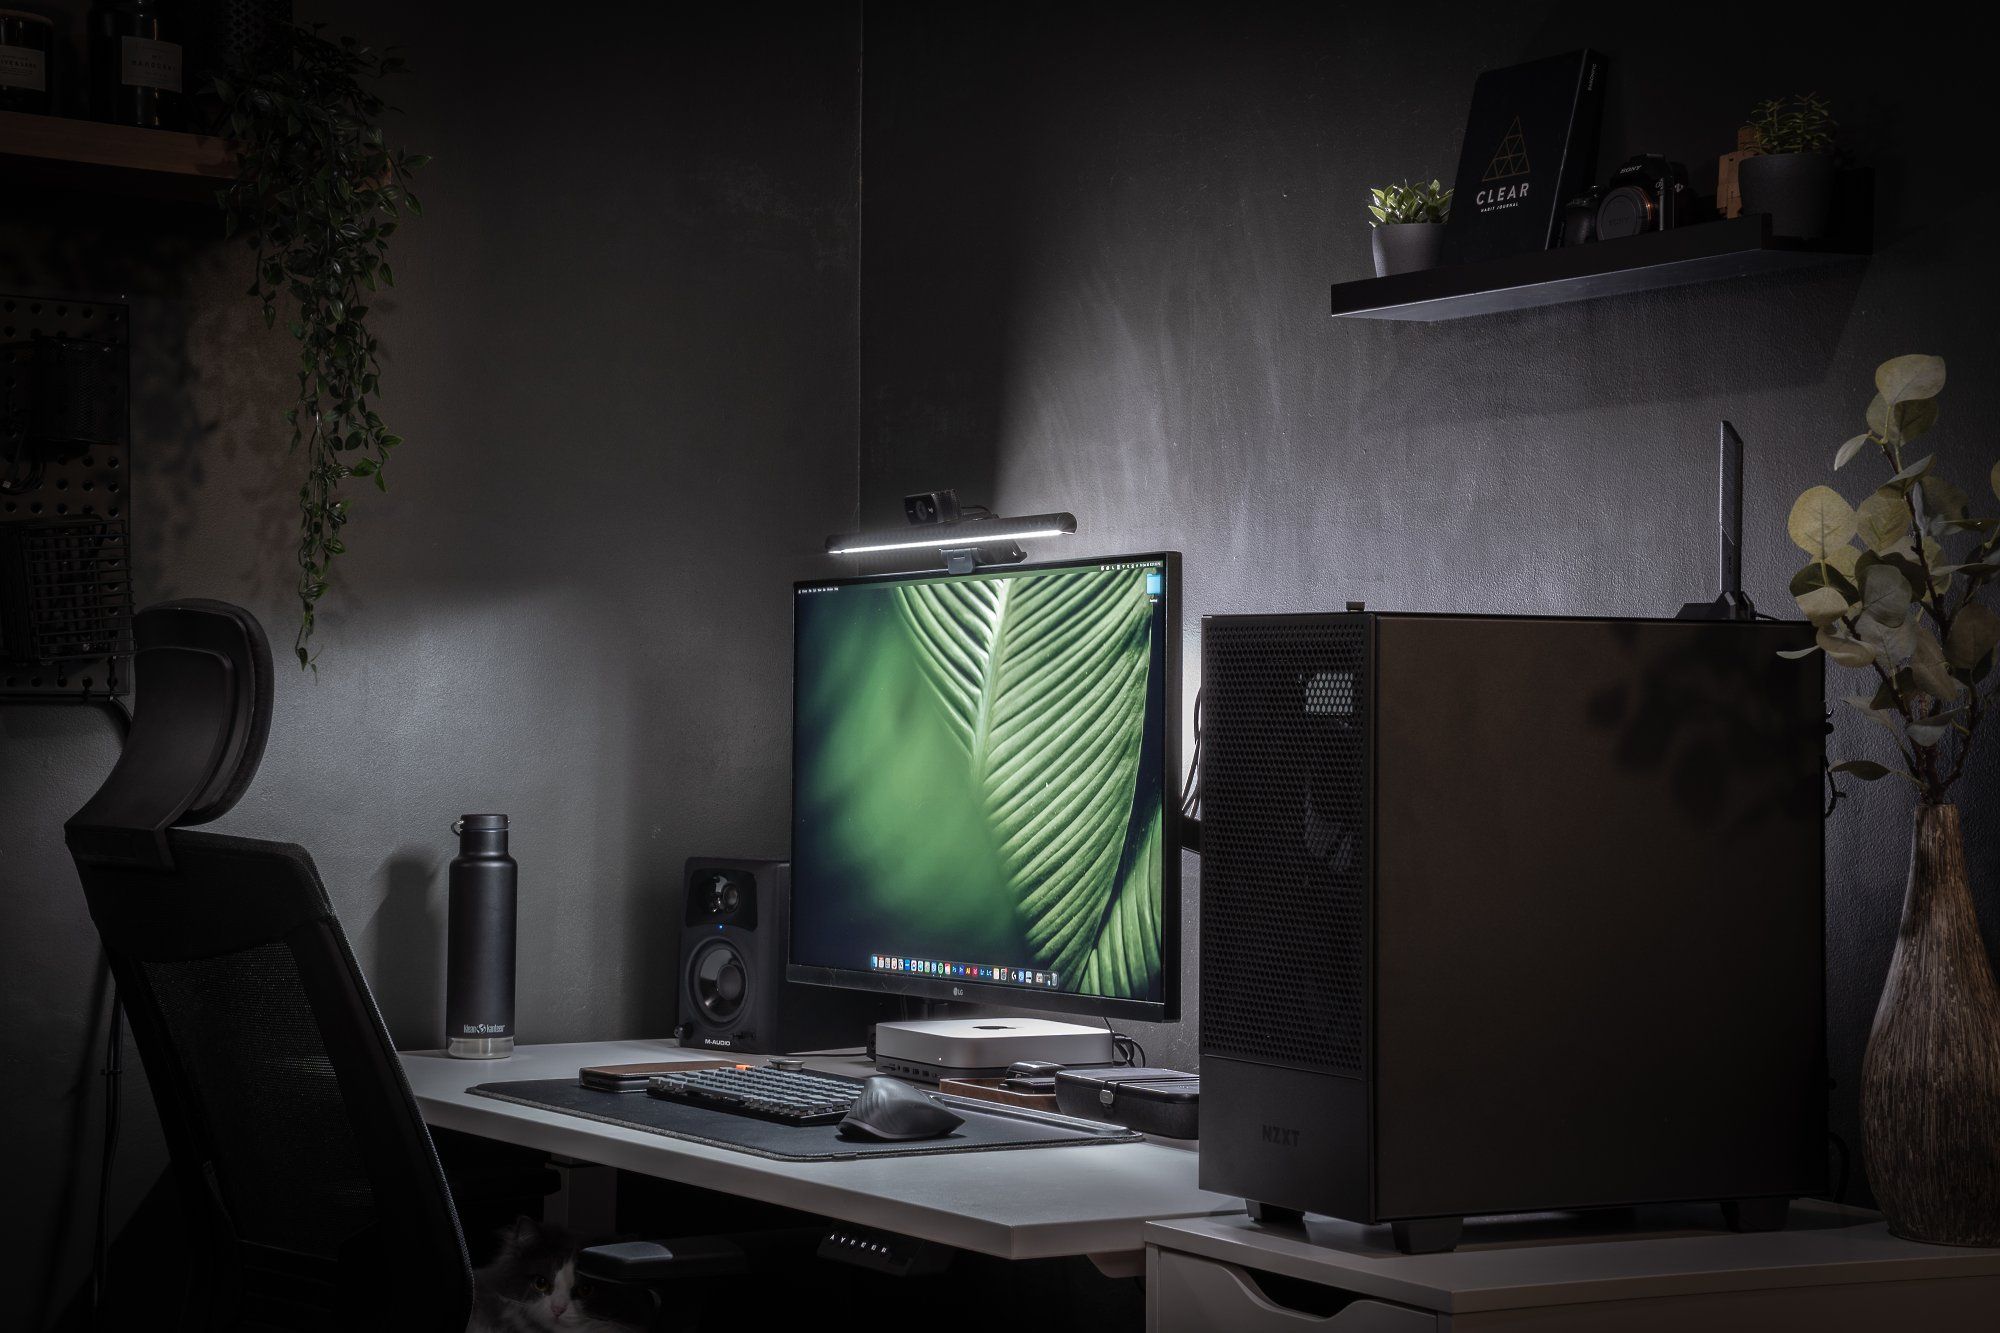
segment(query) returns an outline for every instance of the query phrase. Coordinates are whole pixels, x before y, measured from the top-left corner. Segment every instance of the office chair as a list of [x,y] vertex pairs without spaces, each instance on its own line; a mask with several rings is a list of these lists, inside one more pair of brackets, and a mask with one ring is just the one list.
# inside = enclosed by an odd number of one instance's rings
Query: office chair
[[[67,839],[155,1098],[191,1236],[196,1285],[186,1326],[222,1329],[464,1331],[473,1295],[473,1277],[447,1181],[376,1006],[308,854],[296,845],[193,831],[235,805],[257,770],[270,729],[272,664],[263,629],[246,610],[215,601],[176,601],[147,608],[135,618],[137,710],[128,745],[104,786],[66,825]],[[639,1285],[742,1270],[741,1250],[722,1240],[663,1245],[634,1242],[589,1254],[601,1276]]]

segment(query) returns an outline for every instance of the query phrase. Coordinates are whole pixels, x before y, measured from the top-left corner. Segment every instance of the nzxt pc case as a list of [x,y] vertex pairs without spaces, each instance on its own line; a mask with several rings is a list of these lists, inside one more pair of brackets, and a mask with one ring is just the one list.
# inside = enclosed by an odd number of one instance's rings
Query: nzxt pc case
[[1740,1228],[1781,1225],[1789,1198],[1824,1189],[1826,1081],[1823,1038],[1822,663],[1776,656],[1810,642],[1808,626],[1775,623],[1355,613],[1208,617],[1203,624],[1204,735],[1201,911],[1202,1187],[1247,1198],[1255,1215],[1284,1221],[1303,1210],[1393,1226],[1404,1249],[1450,1248],[1464,1216],[1716,1199]]

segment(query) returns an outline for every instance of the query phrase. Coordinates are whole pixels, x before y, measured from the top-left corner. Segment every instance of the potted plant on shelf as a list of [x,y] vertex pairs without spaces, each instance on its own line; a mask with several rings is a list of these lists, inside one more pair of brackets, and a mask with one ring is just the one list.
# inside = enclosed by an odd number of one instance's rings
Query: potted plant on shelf
[[1756,134],[1756,155],[1741,160],[1738,175],[1743,212],[1770,214],[1775,234],[1810,239],[1826,236],[1830,225],[1835,174],[1833,140],[1836,124],[1827,101],[1812,92],[1785,99],[1768,99],[1754,107],[1747,128]]
[[1369,212],[1375,270],[1378,277],[1427,269],[1437,265],[1453,192],[1434,179],[1427,184],[1406,182],[1370,190]]
[[[1866,430],[1843,443],[1834,459],[1836,470],[1864,453],[1880,459],[1890,478],[1854,507],[1827,485],[1808,488],[1791,511],[1788,530],[1811,560],[1791,581],[1797,604],[1817,628],[1816,645],[1791,656],[1823,650],[1837,665],[1866,673],[1866,685],[1845,702],[1893,738],[1896,764],[1851,758],[1830,769],[1868,782],[1892,777],[1910,784],[1915,797],[1911,859],[1897,943],[1870,1035],[1862,1075],[1863,1148],[1870,1184],[1894,1235],[1954,1245],[2000,1246],[2000,993],[1980,934],[1964,859],[1959,810],[1952,800],[1984,716],[2000,702],[1993,680],[2000,617],[1982,597],[2000,570],[2000,519],[1972,517],[1967,493],[1941,476],[1930,453],[1917,458],[1911,444],[1934,425],[1946,366],[1935,356],[1902,356],[1878,366]],[[1987,479],[2000,498],[2000,462]]]

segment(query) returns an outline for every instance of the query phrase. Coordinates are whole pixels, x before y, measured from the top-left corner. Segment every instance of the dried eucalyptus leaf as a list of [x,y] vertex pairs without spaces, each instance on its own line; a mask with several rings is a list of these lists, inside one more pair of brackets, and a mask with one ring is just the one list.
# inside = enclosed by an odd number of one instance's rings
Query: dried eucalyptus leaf
[[1898,439],[1905,444],[1928,432],[1938,419],[1938,408],[1933,398],[1898,403],[1892,411]]
[[1845,614],[1850,603],[1847,597],[1833,588],[1820,587],[1794,598],[1802,613],[1816,626],[1825,626],[1839,619]]
[[1848,774],[1862,781],[1875,781],[1889,775],[1893,771],[1878,762],[1867,760],[1847,760],[1830,765],[1831,772]]
[[1905,493],[1911,484],[1928,472],[1934,461],[1935,455],[1927,455],[1904,467],[1895,474],[1885,486]]
[[1830,626],[1821,628],[1816,635],[1816,642],[1829,658],[1840,665],[1850,667],[1866,667],[1875,661],[1876,653],[1873,647],[1856,639],[1836,633]]
[[1870,433],[1865,432],[1854,436],[1843,443],[1837,451],[1834,460],[1834,468],[1838,470],[1855,457],[1873,438]]
[[1922,720],[1908,724],[1904,729],[1904,734],[1915,745],[1928,748],[1935,746],[1948,735],[1959,715],[1957,709],[1949,712],[1936,714]]
[[1895,567],[1887,563],[1878,563],[1870,567],[1862,576],[1862,603],[1867,614],[1880,625],[1892,628],[1901,626],[1908,617],[1912,596],[1910,584]]
[[1921,354],[1911,354],[1894,358],[1881,364],[1875,371],[1875,382],[1881,395],[1890,404],[1935,397],[1944,387],[1946,375],[1945,361],[1940,357]]
[[1908,668],[1915,687],[1936,700],[1947,701],[1955,699],[1964,686],[1951,674],[1942,648],[1928,627],[1918,626]]
[[1832,549],[1845,545],[1856,536],[1856,513],[1839,494],[1827,486],[1815,486],[1804,492],[1795,503],[1788,520],[1788,529],[1793,541],[1815,559],[1826,560]]
[[1968,603],[1960,608],[1954,616],[1944,644],[1945,657],[1951,665],[1964,669],[1973,668],[2000,643],[2000,616],[1982,604]]
[[1880,552],[1889,548],[1908,533],[1909,515],[1900,493],[1885,487],[1868,496],[1855,511],[1856,534],[1872,550]]
[[1970,500],[1966,493],[1943,477],[1932,475],[1923,478],[1918,484],[1925,513],[1940,515],[1950,519],[1959,519],[1965,517],[1969,510]]

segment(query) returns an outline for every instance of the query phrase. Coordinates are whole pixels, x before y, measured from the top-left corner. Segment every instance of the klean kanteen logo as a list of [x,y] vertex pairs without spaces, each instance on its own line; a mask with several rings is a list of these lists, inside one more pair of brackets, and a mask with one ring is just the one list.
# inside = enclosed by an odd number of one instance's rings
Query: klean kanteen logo
[[1285,1127],[1273,1124],[1264,1124],[1261,1128],[1261,1138],[1264,1143],[1284,1147],[1298,1147],[1300,1131],[1296,1128]]

